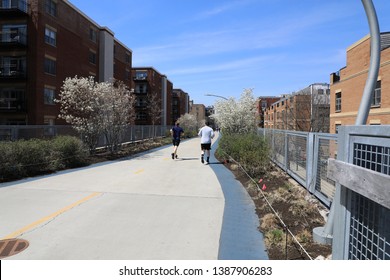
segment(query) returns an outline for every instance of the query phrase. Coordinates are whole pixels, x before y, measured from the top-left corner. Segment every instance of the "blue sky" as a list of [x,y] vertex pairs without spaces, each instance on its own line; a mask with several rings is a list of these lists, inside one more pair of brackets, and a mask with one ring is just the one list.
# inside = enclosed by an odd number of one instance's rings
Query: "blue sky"
[[[115,37],[133,51],[133,67],[151,66],[161,73],[166,75],[175,87],[187,91],[194,102],[212,105],[218,98],[204,95],[211,94],[239,98],[244,88],[253,88],[255,96],[277,96],[299,90],[313,83],[322,82],[329,83],[329,75],[346,65],[346,48],[368,34],[369,29],[365,12],[361,0],[169,0],[109,0],[90,1],[82,0],[70,0],[70,2],[101,26],[106,26],[115,33]],[[372,0],[376,9],[381,32],[390,32],[390,0]]]

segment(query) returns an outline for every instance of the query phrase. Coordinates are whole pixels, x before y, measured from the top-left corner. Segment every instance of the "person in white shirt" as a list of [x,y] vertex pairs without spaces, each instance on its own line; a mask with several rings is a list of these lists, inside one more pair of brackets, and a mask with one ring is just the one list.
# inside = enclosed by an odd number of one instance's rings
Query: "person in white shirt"
[[201,138],[201,162],[204,163],[204,154],[206,153],[207,158],[206,159],[206,164],[209,164],[210,153],[211,147],[212,138],[214,138],[214,132],[212,128],[210,127],[209,126],[209,122],[206,122],[205,126],[202,127],[199,131],[198,136],[202,137]]

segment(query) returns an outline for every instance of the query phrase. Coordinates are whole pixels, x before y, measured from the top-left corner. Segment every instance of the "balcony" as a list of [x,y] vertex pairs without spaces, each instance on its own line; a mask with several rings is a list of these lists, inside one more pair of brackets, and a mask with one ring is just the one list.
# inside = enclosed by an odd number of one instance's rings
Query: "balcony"
[[28,14],[28,10],[27,1],[23,0],[4,0],[0,1],[0,17],[8,17],[23,16],[27,16]]
[[22,100],[0,100],[0,112],[26,112],[26,109]]
[[338,72],[334,72],[336,73],[331,73],[331,78],[330,76],[331,84],[332,84],[336,83],[340,81],[340,73]]
[[146,81],[148,77],[148,73],[144,71],[136,71],[135,76],[133,78],[134,81]]
[[23,80],[25,79],[27,75],[25,70],[16,70],[18,69],[13,70],[9,68],[0,68],[0,80]]
[[14,49],[25,49],[27,46],[27,37],[24,33],[16,31],[8,30],[2,30],[4,31],[0,31],[0,48],[1,50]]
[[136,76],[132,78],[134,79],[132,80],[137,81],[146,81],[147,77],[148,76]]

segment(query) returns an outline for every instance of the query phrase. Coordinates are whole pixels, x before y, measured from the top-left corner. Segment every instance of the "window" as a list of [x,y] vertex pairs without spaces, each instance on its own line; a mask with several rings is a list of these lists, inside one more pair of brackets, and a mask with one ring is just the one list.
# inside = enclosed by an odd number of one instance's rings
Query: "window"
[[94,51],[90,51],[89,54],[89,62],[95,65],[96,65],[96,53]]
[[95,29],[91,28],[90,27],[89,36],[90,40],[96,43],[97,41],[97,31]]
[[45,0],[45,11],[49,14],[55,17],[57,16],[57,3],[55,1],[51,0]]
[[140,112],[136,114],[136,119],[139,120],[146,120],[147,118],[147,114],[144,112]]
[[147,85],[145,84],[136,84],[135,91],[135,93],[146,94],[147,92]]
[[341,92],[339,92],[337,93],[336,94],[335,110],[336,112],[340,112],[341,110]]
[[373,107],[380,107],[381,103],[381,81],[377,81],[375,90],[374,91],[374,95],[373,93],[371,105]]
[[56,31],[48,27],[46,27],[45,30],[45,43],[50,44],[48,45],[56,46]]
[[136,106],[139,107],[143,107],[143,108],[147,106],[147,100],[144,98],[137,98],[136,101]]
[[2,0],[0,3],[0,7],[3,9],[17,8],[18,9],[22,11],[27,12],[27,1],[9,0]]
[[48,74],[56,75],[56,61],[52,59],[48,58],[45,58],[44,67],[44,72]]
[[27,25],[23,24],[11,24],[9,25],[3,25],[2,27],[1,34],[2,32],[1,38],[1,42],[15,42],[19,43],[26,44]]
[[50,105],[54,105],[56,103],[54,102],[55,96],[55,90],[51,88],[44,88],[44,104]]
[[341,126],[341,124],[336,124],[335,127],[335,131],[337,135],[339,133],[339,129]]
[[24,57],[14,57],[0,56],[0,68],[1,66],[0,72],[0,76],[20,76],[24,77],[26,73],[26,58]]
[[131,55],[127,53],[125,55],[125,59],[126,63],[130,64],[131,62]]
[[136,79],[146,79],[147,77],[148,76],[146,71],[136,71]]
[[12,89],[4,89],[0,91],[0,109],[11,110],[18,110],[22,109],[22,102],[24,94],[24,90]]

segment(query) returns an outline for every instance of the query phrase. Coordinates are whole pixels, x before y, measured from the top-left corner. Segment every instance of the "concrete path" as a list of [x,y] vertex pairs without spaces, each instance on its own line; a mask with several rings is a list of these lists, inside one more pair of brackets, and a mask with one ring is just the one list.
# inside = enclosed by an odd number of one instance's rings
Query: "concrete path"
[[[209,260],[216,259],[267,259],[260,234],[256,229],[256,222],[253,218],[254,210],[245,191],[239,186],[241,194],[235,195],[246,210],[230,211],[241,207],[230,207],[231,197],[226,198],[227,189],[237,189],[237,182],[223,165],[217,163],[213,157],[210,165],[200,164],[199,138],[181,142],[178,152],[179,159],[172,160],[170,156],[172,147],[168,146],[150,151],[131,158],[58,173],[52,175],[23,180],[11,183],[0,184],[0,239],[21,238],[29,241],[29,248],[7,259],[78,259],[105,260],[136,259],[140,260],[189,259]],[[240,227],[248,239],[247,226],[256,232],[250,242],[240,240]],[[233,222],[238,218],[239,223]]]

